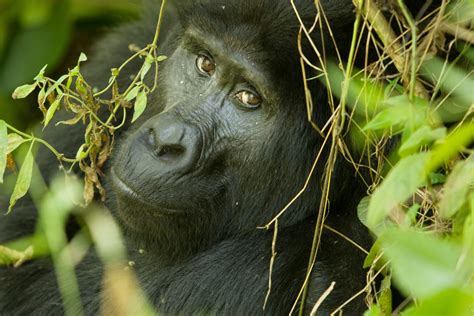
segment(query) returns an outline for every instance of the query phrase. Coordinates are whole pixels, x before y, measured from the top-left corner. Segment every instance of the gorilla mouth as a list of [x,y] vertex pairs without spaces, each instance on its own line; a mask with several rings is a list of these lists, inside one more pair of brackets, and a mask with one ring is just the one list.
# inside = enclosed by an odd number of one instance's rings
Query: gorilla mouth
[[155,217],[159,217],[163,215],[170,215],[181,214],[185,212],[182,210],[163,207],[156,203],[149,201],[145,198],[140,195],[133,189],[123,180],[119,177],[113,168],[111,168],[110,175],[111,175],[112,183],[113,188],[117,191],[118,196],[122,196],[127,203],[136,206],[131,208],[131,210],[137,209],[137,204],[143,206],[140,210],[145,210],[147,214]]

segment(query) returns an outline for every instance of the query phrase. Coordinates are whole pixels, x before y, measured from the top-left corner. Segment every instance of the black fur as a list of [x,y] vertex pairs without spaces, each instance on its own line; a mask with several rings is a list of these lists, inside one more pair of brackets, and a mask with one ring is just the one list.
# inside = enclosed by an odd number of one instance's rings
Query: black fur
[[[256,229],[272,219],[302,187],[323,140],[307,121],[305,101],[296,39],[300,27],[288,0],[224,1],[204,0],[169,8],[162,33],[160,52],[170,57],[161,65],[159,91],[150,96],[146,113],[122,135],[107,171],[107,205],[124,231],[130,260],[135,262],[134,271],[151,304],[161,313],[170,314],[218,313],[243,315],[288,313],[304,281],[313,237],[327,149],[323,151],[320,163],[305,192],[280,218],[276,255],[272,277],[272,289],[265,311],[263,305],[267,290],[273,231]],[[328,314],[365,286],[365,274],[362,268],[364,253],[333,232],[325,231],[310,282],[305,313],[309,312],[320,295],[336,280],[336,287],[318,310],[321,315]],[[63,310],[50,259],[39,259],[15,269],[0,268],[0,314],[61,314]],[[107,82],[109,68],[118,66],[130,54],[127,47],[131,42],[142,46],[151,41],[159,4],[154,4],[149,17],[120,29],[102,41],[86,69],[87,79],[98,86]],[[364,190],[343,160],[336,162],[327,223],[361,245],[367,245],[369,238],[356,217],[355,207]],[[102,266],[92,249],[76,268],[84,309],[88,315],[100,311]],[[11,215],[0,220],[0,243],[34,231],[35,212],[31,202],[24,200]],[[351,1],[329,1],[321,1],[343,53],[351,33],[352,9]],[[186,151],[165,161],[156,153],[159,140],[149,138],[148,132],[158,133],[164,124],[184,127],[187,134],[178,142]],[[73,156],[82,140],[82,127],[61,127],[47,130],[47,137],[63,151]],[[325,90],[316,80],[310,82],[315,108],[314,119],[321,127],[331,115]],[[233,97],[240,87],[247,89],[247,81],[251,81],[264,100],[260,108],[248,111]],[[215,57],[216,73],[210,78],[197,75],[194,64],[196,56],[205,50]],[[313,1],[295,1],[303,20],[308,26],[312,25],[316,12]],[[55,158],[43,151],[38,162],[48,180],[54,170]],[[364,309],[363,298],[358,297],[345,307],[345,314],[361,314]],[[332,41],[323,41],[323,32],[316,30],[314,42],[329,55],[333,54]],[[121,78],[122,88],[139,68],[138,62],[126,68]],[[120,184],[118,177],[136,192],[135,196],[127,195]]]

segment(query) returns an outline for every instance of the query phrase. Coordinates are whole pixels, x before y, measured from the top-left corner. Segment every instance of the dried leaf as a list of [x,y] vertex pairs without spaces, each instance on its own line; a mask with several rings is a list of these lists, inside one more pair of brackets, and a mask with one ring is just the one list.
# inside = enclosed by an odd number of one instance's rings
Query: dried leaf
[[40,91],[37,98],[37,101],[39,108],[43,114],[43,116],[45,116],[47,112],[47,110],[45,106],[46,96],[45,87],[43,87]]

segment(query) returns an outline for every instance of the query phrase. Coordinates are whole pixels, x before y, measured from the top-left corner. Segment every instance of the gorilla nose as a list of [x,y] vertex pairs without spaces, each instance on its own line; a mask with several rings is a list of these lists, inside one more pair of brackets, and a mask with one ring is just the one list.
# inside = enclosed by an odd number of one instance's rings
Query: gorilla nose
[[146,124],[145,141],[154,155],[159,161],[167,164],[170,169],[192,167],[199,157],[201,149],[201,138],[198,128],[184,122],[174,115],[168,114],[163,114],[149,120]]

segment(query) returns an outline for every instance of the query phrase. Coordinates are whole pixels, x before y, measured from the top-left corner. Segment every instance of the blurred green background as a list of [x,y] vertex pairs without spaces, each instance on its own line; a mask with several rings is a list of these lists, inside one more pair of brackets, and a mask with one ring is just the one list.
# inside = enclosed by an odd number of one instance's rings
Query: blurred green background
[[11,94],[17,86],[31,82],[35,76],[44,65],[48,64],[47,75],[54,78],[63,73],[75,64],[80,52],[88,53],[93,43],[99,39],[104,32],[123,22],[135,18],[138,13],[140,0],[0,0],[0,118],[23,130],[40,119],[40,112],[37,108],[34,95],[24,100],[12,100]]

